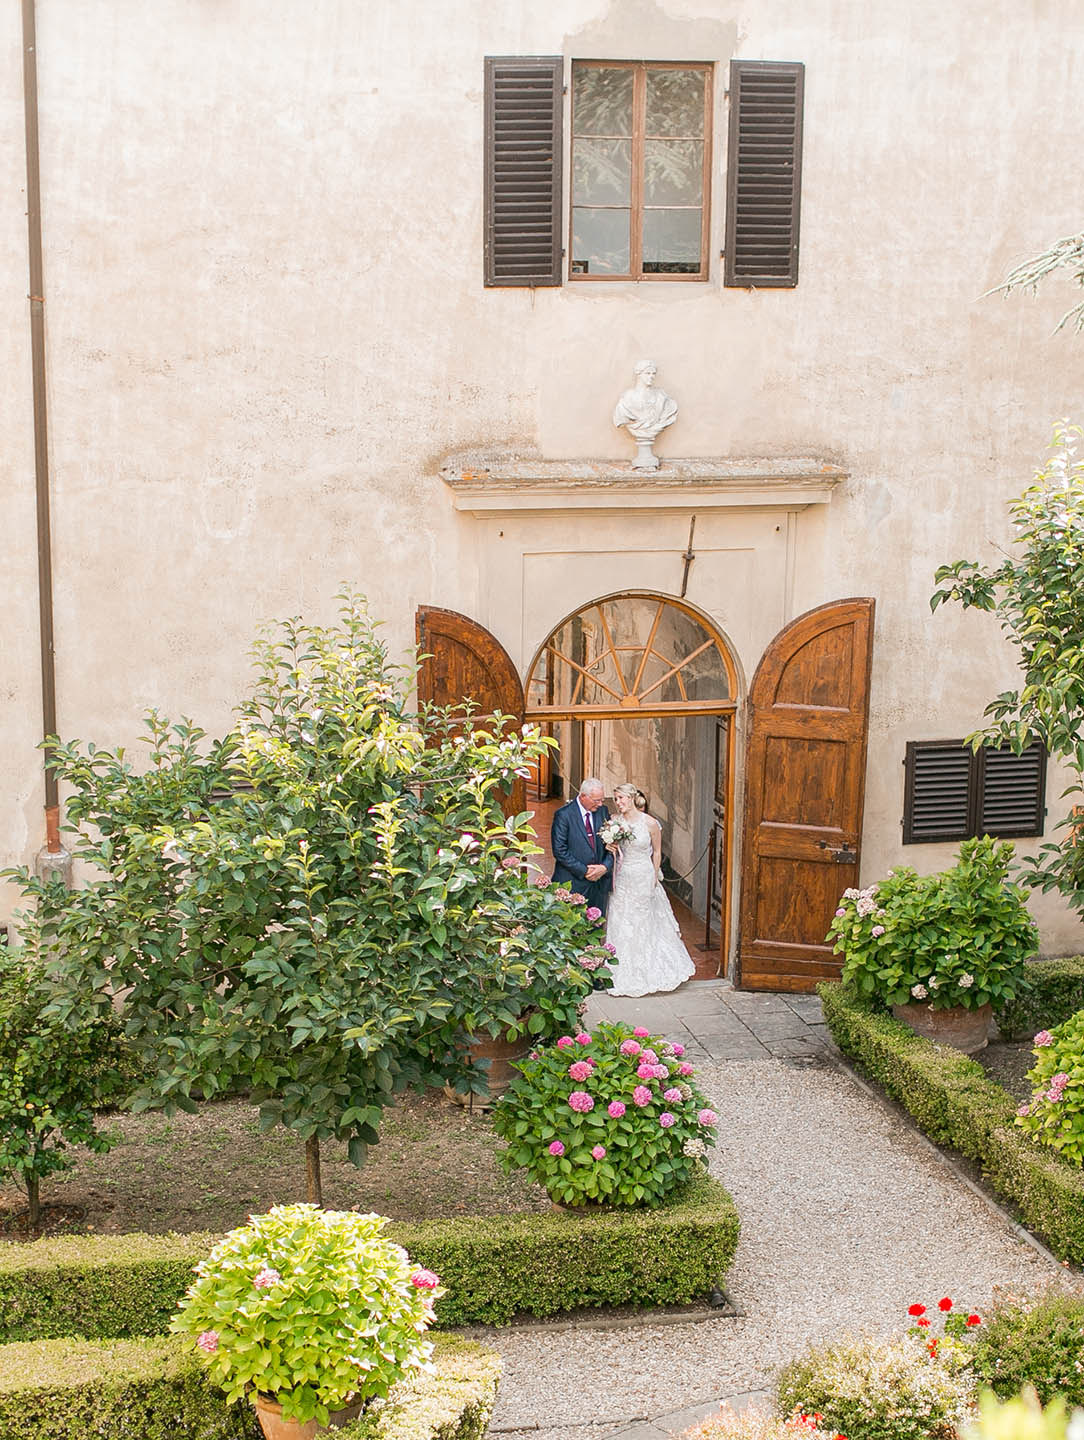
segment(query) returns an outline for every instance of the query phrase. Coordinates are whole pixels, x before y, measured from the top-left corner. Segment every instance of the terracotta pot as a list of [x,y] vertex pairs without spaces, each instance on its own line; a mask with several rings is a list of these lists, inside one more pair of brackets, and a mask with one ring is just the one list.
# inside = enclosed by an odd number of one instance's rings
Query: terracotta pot
[[317,1436],[326,1434],[345,1425],[360,1416],[365,1406],[365,1401],[359,1401],[352,1405],[330,1413],[328,1426],[319,1426],[316,1420],[301,1422],[283,1419],[280,1404],[258,1393],[253,1402],[266,1440],[313,1440]]
[[484,1036],[472,1038],[467,1045],[472,1062],[486,1070],[487,1095],[483,1096],[474,1093],[464,1094],[454,1091],[449,1085],[445,1093],[459,1104],[471,1110],[488,1111],[508,1087],[517,1072],[512,1067],[512,1063],[523,1059],[537,1042],[536,1038],[526,1034],[514,1040]]
[[924,1003],[912,1002],[907,1004],[891,1006],[893,1015],[923,1037],[945,1044],[969,1054],[980,1050],[986,1046],[992,1010],[989,1002],[975,1010],[958,1006],[934,1009]]

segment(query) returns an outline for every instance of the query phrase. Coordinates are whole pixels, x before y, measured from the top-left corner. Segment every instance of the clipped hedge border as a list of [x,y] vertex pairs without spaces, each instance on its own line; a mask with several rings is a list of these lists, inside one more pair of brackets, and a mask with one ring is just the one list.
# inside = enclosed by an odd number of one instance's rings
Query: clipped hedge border
[[[204,1368],[186,1340],[179,1338],[110,1341],[50,1340],[0,1346],[0,1434],[7,1440],[84,1440],[91,1435],[108,1435],[111,1440],[260,1440],[262,1433],[254,1411],[244,1404],[227,1406],[221,1390],[209,1383]],[[451,1337],[435,1337],[434,1372],[396,1389],[383,1405],[337,1432],[345,1440],[482,1440],[492,1412],[500,1373],[500,1357],[471,1342]]]
[[1031,961],[1026,968],[1030,988],[997,1010],[996,1019],[1003,1036],[1010,1040],[1029,1040],[1042,1028],[1052,1029],[1084,1008],[1084,957],[1074,956]]
[[885,1014],[875,1012],[843,984],[828,982],[819,987],[826,1022],[839,1049],[909,1112],[929,1138],[978,1162],[994,1191],[1015,1204],[1027,1226],[1044,1237],[1057,1257],[1084,1264],[1084,1171],[1059,1159],[1055,1152],[1032,1143],[1014,1123],[1016,1103],[1005,1090],[987,1077],[981,1066],[961,1053],[926,1040]]
[[[518,1312],[544,1317],[577,1308],[621,1304],[644,1306],[690,1302],[718,1287],[733,1258],[739,1235],[738,1213],[728,1192],[714,1180],[701,1175],[669,1203],[652,1210],[517,1214],[388,1224],[387,1235],[406,1248],[414,1261],[439,1273],[449,1292],[437,1303],[437,1326],[508,1323]],[[92,1340],[161,1335],[191,1279],[192,1267],[209,1253],[216,1235],[161,1236],[138,1235],[65,1237],[0,1248],[0,1341],[45,1340],[78,1334]]]

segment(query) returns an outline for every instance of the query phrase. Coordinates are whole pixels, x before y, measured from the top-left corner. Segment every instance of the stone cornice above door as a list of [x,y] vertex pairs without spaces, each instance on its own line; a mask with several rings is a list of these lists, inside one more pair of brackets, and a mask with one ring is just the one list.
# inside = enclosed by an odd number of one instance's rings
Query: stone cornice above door
[[792,511],[829,503],[837,486],[849,476],[846,470],[817,458],[753,459],[663,459],[659,470],[649,473],[634,473],[627,462],[576,459],[548,460],[485,457],[476,454],[449,457],[439,471],[459,511],[479,515],[582,511],[641,511],[775,507]]

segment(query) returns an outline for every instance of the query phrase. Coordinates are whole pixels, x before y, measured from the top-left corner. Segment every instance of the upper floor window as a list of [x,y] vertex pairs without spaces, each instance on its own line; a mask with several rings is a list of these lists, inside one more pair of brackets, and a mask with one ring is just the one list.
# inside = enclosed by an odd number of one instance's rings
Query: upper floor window
[[707,279],[708,194],[710,173],[711,67],[705,64],[624,62],[576,62],[572,72],[571,277],[626,280],[672,278]]

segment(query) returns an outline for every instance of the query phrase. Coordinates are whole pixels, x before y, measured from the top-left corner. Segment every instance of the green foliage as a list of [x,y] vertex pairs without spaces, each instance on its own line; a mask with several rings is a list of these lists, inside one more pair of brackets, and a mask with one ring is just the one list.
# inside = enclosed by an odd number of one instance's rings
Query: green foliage
[[117,1028],[110,1012],[70,1029],[46,1013],[54,994],[38,959],[0,946],[0,1177],[17,1180],[28,1192],[31,1224],[37,1225],[40,1182],[49,1175],[71,1167],[70,1146],[82,1145],[101,1153],[109,1148],[109,1139],[95,1130],[95,1110],[118,1094],[124,1080],[108,1062]]
[[[1007,744],[1018,753],[1035,737],[1074,771],[1074,783],[1063,793],[1079,795],[1084,781],[1084,462],[1075,457],[1081,428],[1064,424],[1057,426],[1050,458],[1027,490],[1009,505],[1015,532],[1015,552],[994,567],[984,568],[976,561],[962,560],[938,568],[935,578],[940,586],[931,599],[932,609],[949,600],[997,614],[1002,628],[1017,648],[1024,681],[1019,688],[1001,693],[985,707],[990,725],[968,738],[976,749],[984,743]],[[1056,888],[1084,915],[1084,838],[1072,812],[1060,824],[1066,832],[1062,841],[1041,846],[1038,856],[1025,858],[1027,884],[1048,891]]]
[[[262,1433],[251,1406],[228,1406],[202,1366],[179,1339],[161,1339],[99,1342],[76,1339],[44,1341],[0,1346],[0,1432],[6,1440],[85,1440],[89,1436],[107,1435],[112,1440],[260,1440]],[[451,1338],[435,1342],[435,1371],[394,1391],[387,1404],[337,1432],[346,1440],[481,1440],[493,1407],[500,1368],[499,1357],[469,1342]]]
[[327,628],[286,621],[257,644],[255,685],[231,734],[212,744],[197,726],[148,716],[149,766],[136,772],[124,754],[54,743],[52,763],[67,791],[76,855],[96,878],[75,892],[12,871],[36,907],[23,926],[28,948],[44,958],[63,993],[55,1014],[70,1025],[110,1013],[121,993],[126,1034],[149,1078],[136,1091],[133,1108],[183,1109],[237,1087],[250,1091],[266,1128],[281,1122],[304,1140],[341,1139],[358,1165],[376,1139],[383,1106],[403,1087],[445,1083],[485,1090],[485,1072],[471,1068],[463,1033],[545,1032],[570,1025],[594,978],[577,959],[599,934],[583,909],[530,884],[522,862],[538,849],[524,833],[527,816],[504,819],[500,799],[550,741],[505,732],[501,716],[461,733],[443,713],[408,709],[411,676],[392,666],[360,599],[346,597],[339,625]]
[[994,1394],[986,1391],[979,1399],[979,1418],[967,1425],[962,1432],[963,1440],[1066,1440],[1068,1429],[1065,1401],[1059,1397],[1053,1398],[1044,1411],[1033,1389],[1029,1389],[1021,1395],[1000,1403]]
[[843,979],[861,994],[885,1006],[920,1001],[938,1009],[959,1006],[974,1010],[991,1001],[997,1006],[1013,999],[1026,986],[1025,958],[1035,950],[1037,932],[1024,904],[1022,888],[1008,880],[1013,845],[987,838],[965,841],[953,868],[921,877],[910,867],[897,867],[882,881],[866,890],[845,890],[829,931],[836,952],[844,955]]
[[940,1347],[936,1356],[909,1335],[888,1341],[852,1340],[816,1348],[784,1368],[778,1382],[779,1411],[787,1415],[796,1409],[821,1415],[823,1428],[840,1432],[852,1440],[953,1440],[971,1405],[974,1388],[967,1347]]
[[988,1079],[978,1063],[916,1035],[910,1028],[870,1009],[869,1002],[841,983],[819,985],[826,1022],[840,1050],[901,1103],[931,1140],[952,1147],[980,1164],[992,1188],[1017,1206],[1025,1224],[1044,1237],[1056,1255],[1079,1264],[1084,1262],[1084,1171],[1022,1135],[1014,1124],[1016,1103],[1002,1088]]
[[385,1397],[394,1384],[418,1371],[429,1359],[433,1346],[422,1338],[432,1316],[432,1301],[440,1291],[437,1276],[412,1265],[405,1251],[383,1236],[383,1217],[325,1210],[314,1205],[277,1206],[229,1233],[200,1265],[170,1329],[195,1341],[206,1356],[210,1376],[233,1404],[255,1389],[281,1404],[284,1418],[328,1424],[328,1412],[362,1400]]
[[582,1031],[539,1050],[517,1066],[519,1072],[494,1109],[494,1130],[508,1143],[499,1158],[506,1169],[522,1168],[557,1201],[575,1205],[588,1201],[627,1206],[658,1205],[667,1194],[688,1179],[714,1140],[715,1116],[692,1081],[694,1067],[682,1058],[685,1050],[639,1028],[602,1023],[592,1035]]
[[995,1008],[998,1026],[1003,1036],[1011,1041],[1030,1038],[1041,1029],[1053,1027],[1062,1023],[1084,1007],[1084,957],[1060,957],[1029,962],[1027,969],[1027,988],[1011,1000]]
[[1027,1075],[1033,1089],[1032,1100],[1017,1111],[1017,1124],[1040,1142],[1053,1148],[1065,1159],[1078,1165],[1084,1164],[1084,1009],[1051,1031],[1041,1031],[1035,1038],[1034,1053],[1037,1061]]
[[[438,1299],[436,1325],[507,1324],[518,1312],[543,1317],[582,1307],[624,1304],[647,1306],[689,1302],[719,1286],[738,1246],[739,1220],[732,1199],[719,1183],[702,1173],[656,1210],[501,1215],[389,1224],[385,1233],[422,1265],[439,1273],[448,1292]],[[207,1236],[127,1236],[65,1237],[0,1248],[0,1340],[39,1340],[78,1332],[92,1339],[161,1334],[214,1239]]]
[[1053,1289],[1026,1297],[1010,1299],[999,1303],[976,1338],[974,1363],[977,1379],[1005,1400],[1030,1385],[1044,1404],[1061,1395],[1070,1406],[1084,1406],[1084,1297]]

